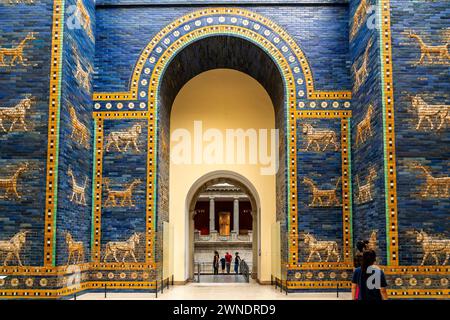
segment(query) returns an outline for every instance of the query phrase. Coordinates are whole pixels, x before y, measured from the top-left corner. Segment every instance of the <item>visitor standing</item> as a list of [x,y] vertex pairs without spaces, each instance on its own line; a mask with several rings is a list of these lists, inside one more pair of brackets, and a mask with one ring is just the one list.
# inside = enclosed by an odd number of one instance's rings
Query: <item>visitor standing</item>
[[241,260],[241,259],[238,252],[236,252],[235,255],[234,265],[234,269],[236,276],[239,272],[239,267]]
[[232,260],[232,255],[227,252],[226,253],[225,258],[226,266],[227,274],[231,273],[230,272],[230,268]]
[[219,254],[216,250],[214,253],[213,264],[214,275],[217,275],[218,274],[219,266],[219,261],[220,259]]
[[387,284],[384,273],[379,267],[375,265],[376,257],[375,251],[371,250],[365,250],[363,254],[361,267],[356,268],[353,275],[352,284],[352,300],[367,300],[378,301],[387,299],[387,292],[386,290]]
[[368,241],[367,240],[363,241],[364,240],[359,240],[356,245],[356,249],[354,255],[354,268],[356,268],[361,267],[362,261],[363,253],[367,248]]
[[222,273],[223,273],[225,272],[225,268],[226,262],[224,257],[223,256],[220,260]]

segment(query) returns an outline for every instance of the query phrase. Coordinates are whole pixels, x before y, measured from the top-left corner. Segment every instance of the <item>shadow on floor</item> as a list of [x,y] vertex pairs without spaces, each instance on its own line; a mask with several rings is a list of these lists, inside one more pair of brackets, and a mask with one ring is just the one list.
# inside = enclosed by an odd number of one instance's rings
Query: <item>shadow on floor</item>
[[[200,275],[200,283],[247,283],[246,279],[243,275],[229,274],[220,274],[218,275]],[[198,275],[196,275],[195,280],[198,281]]]

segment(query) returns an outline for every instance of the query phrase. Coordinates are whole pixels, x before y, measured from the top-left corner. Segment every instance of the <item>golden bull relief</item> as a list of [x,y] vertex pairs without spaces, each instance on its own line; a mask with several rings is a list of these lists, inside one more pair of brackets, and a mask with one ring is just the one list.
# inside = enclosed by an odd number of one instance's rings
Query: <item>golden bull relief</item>
[[378,231],[377,230],[373,230],[369,238],[367,246],[367,249],[375,251],[377,251],[378,247],[377,235]]
[[424,254],[421,265],[424,265],[428,257],[430,256],[434,258],[435,265],[439,265],[438,255],[445,255],[445,259],[442,265],[446,265],[450,257],[450,239],[440,239],[430,236],[422,230],[421,232],[416,231],[416,241],[422,245],[422,249]]
[[309,148],[314,144],[316,147],[316,151],[325,151],[330,144],[334,147],[334,151],[339,151],[339,146],[337,142],[337,137],[336,133],[332,130],[326,129],[318,129],[314,128],[311,124],[303,124],[303,132],[306,136],[307,144],[305,151],[309,151]]
[[21,199],[21,195],[18,193],[17,188],[17,182],[19,177],[21,173],[25,172],[28,168],[28,163],[24,163],[19,166],[11,177],[7,178],[1,178],[0,181],[0,190],[4,190],[5,192],[2,198],[5,199],[9,199],[11,195],[12,196],[19,200]]
[[69,112],[71,120],[72,128],[71,139],[78,143],[87,149],[89,149],[89,133],[88,129],[78,118],[75,108],[71,105],[69,105]]
[[70,232],[65,232],[66,243],[67,247],[68,253],[67,265],[69,265],[72,257],[74,260],[74,264],[78,264],[84,261],[84,246],[82,241],[74,241],[72,236]]
[[33,0],[0,0],[0,4],[14,5],[17,4],[30,4],[30,5],[35,3],[35,1]]
[[[24,49],[27,42],[31,41],[36,39],[34,32],[30,32],[17,46],[10,48],[4,48],[0,47],[0,67],[8,66],[13,67],[17,65],[15,64],[20,64],[24,66],[30,66],[31,64],[25,63],[24,53]],[[9,59],[9,61],[6,60],[7,56]]]
[[353,17],[353,23],[350,32],[350,39],[353,39],[358,31],[361,27],[366,19],[367,14],[369,7],[369,5],[368,0],[361,0],[357,8]]
[[366,183],[362,185],[361,186],[359,175],[356,175],[357,190],[356,203],[361,204],[369,202],[373,200],[373,191],[372,184],[375,179],[377,175],[375,168],[374,169],[373,167],[369,169],[369,173],[366,179]]
[[357,66],[359,62],[360,59],[356,60],[353,65],[354,79],[355,77],[353,92],[357,92],[361,86],[366,80],[368,76],[369,51],[373,43],[374,42],[371,38],[365,50],[364,54],[362,58],[362,62],[359,67],[359,69]]
[[76,11],[75,13],[82,27],[85,31],[90,39],[93,41],[95,40],[94,37],[93,33],[92,28],[91,18],[88,11],[85,6],[83,2],[83,0],[77,0],[76,7]]
[[[412,107],[416,110],[418,119],[416,130],[424,128],[423,122],[425,119],[428,123],[431,130],[440,130],[450,119],[450,105],[446,105],[442,104],[438,105],[432,105],[424,101],[422,97],[416,94],[412,99]],[[438,119],[436,124],[433,123],[432,119]]]
[[430,172],[428,168],[418,163],[413,163],[412,166],[413,169],[417,169],[422,171],[425,177],[424,190],[421,197],[428,198],[448,198],[449,196],[450,181],[450,177],[446,176],[447,177],[434,177]]
[[21,231],[8,240],[0,240],[0,253],[6,254],[5,260],[2,265],[7,266],[9,261],[11,261],[14,256],[17,261],[19,266],[22,266],[22,262],[20,258],[20,253],[26,242],[26,234],[30,231]]
[[127,130],[110,132],[106,139],[106,145],[105,149],[108,153],[110,150],[111,146],[113,146],[120,152],[126,152],[131,143],[134,148],[136,152],[140,152],[137,143],[139,137],[142,132],[142,128],[140,124],[136,124]]
[[314,236],[308,233],[304,237],[304,242],[308,247],[309,255],[307,259],[308,263],[314,255],[318,256],[319,262],[322,262],[322,258],[320,252],[325,252],[327,255],[325,262],[328,262],[330,257],[332,256],[336,257],[337,262],[341,261],[340,260],[338,245],[336,241],[321,241],[317,240]]
[[357,126],[357,132],[355,144],[357,146],[364,142],[370,137],[373,135],[371,123],[371,121],[374,110],[372,105],[369,105],[365,116]]
[[106,244],[105,255],[103,261],[106,262],[109,256],[112,255],[115,261],[119,262],[117,255],[117,253],[122,252],[124,253],[122,259],[123,263],[129,254],[133,258],[134,262],[138,262],[137,261],[135,254],[136,245],[139,244],[139,233],[134,233],[127,241],[113,242],[109,242]]
[[77,82],[86,92],[90,93],[91,91],[91,85],[90,83],[91,75],[94,71],[91,65],[89,64],[88,63],[86,68],[84,68],[79,57],[78,50],[74,47],[73,46],[74,56],[74,57],[76,65],[74,72],[74,76]]

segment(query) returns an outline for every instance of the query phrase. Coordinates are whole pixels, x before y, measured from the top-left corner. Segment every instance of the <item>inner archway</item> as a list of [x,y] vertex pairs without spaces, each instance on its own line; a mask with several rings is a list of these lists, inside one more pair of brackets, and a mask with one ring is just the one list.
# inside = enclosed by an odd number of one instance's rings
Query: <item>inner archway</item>
[[[226,170],[217,170],[204,175],[194,182],[189,191],[186,198],[186,213],[188,217],[189,241],[187,250],[188,254],[189,270],[191,277],[195,268],[194,261],[197,265],[197,273],[200,265],[204,274],[212,273],[211,257],[214,251],[218,251],[222,259],[226,251],[232,254],[239,252],[240,257],[247,263],[253,276],[256,277],[258,273],[258,267],[261,261],[258,256],[261,246],[260,238],[261,234],[261,202],[258,192],[253,184],[247,178],[235,172]],[[229,230],[223,230],[220,219],[220,215],[230,213]],[[226,202],[231,196],[233,208],[231,212],[220,212],[220,207],[226,208]],[[202,225],[201,220],[205,220],[205,212],[209,230],[202,232],[198,227]],[[206,198],[207,209],[201,205]],[[239,279],[230,278],[233,282]],[[199,215],[203,215],[202,219],[198,219]],[[233,274],[233,262],[231,268]],[[226,273],[223,269],[221,273]]]
[[[235,184],[241,186],[252,199],[253,234],[252,257],[253,272],[260,282],[270,281],[271,269],[271,240],[270,236],[271,226],[276,220],[277,205],[276,200],[276,175],[261,175],[261,165],[245,163],[195,162],[195,154],[193,145],[190,162],[178,164],[170,161],[169,206],[169,220],[174,229],[174,272],[176,281],[180,282],[192,278],[194,257],[193,253],[194,235],[193,219],[195,208],[196,197],[209,183],[231,181]],[[257,132],[261,129],[270,130],[276,127],[274,107],[271,98],[263,86],[253,78],[239,71],[228,69],[215,69],[198,75],[186,83],[175,97],[170,117],[170,131],[172,138],[170,145],[171,155],[179,142],[176,131],[183,128],[194,140],[198,129],[195,124],[201,122],[202,133],[212,129],[224,134],[227,129],[255,130]],[[249,158],[249,143],[246,143],[245,155]],[[256,201],[255,195],[265,195],[260,200]],[[268,144],[272,142],[267,132]]]

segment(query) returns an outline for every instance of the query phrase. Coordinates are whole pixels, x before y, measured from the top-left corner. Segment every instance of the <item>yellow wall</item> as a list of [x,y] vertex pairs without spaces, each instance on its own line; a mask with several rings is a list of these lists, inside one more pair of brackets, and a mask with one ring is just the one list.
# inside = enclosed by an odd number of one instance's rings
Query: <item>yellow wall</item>
[[[178,128],[185,128],[193,134],[194,121],[201,120],[203,124],[203,130],[210,128],[217,128],[225,134],[225,129],[273,129],[275,124],[274,112],[271,100],[264,88],[254,79],[243,73],[234,70],[224,69],[216,69],[201,74],[189,81],[180,91],[173,104],[170,127],[171,133]],[[185,281],[188,277],[188,262],[189,240],[187,218],[186,197],[189,190],[196,180],[210,172],[218,170],[228,170],[237,172],[247,178],[255,187],[261,200],[260,239],[261,255],[258,259],[258,278],[262,281],[270,281],[271,269],[271,225],[275,222],[276,208],[276,188],[274,175],[261,175],[259,165],[197,164],[175,164],[171,160],[170,169],[170,222],[174,227],[174,275],[176,281]],[[175,143],[171,141],[171,153]]]

